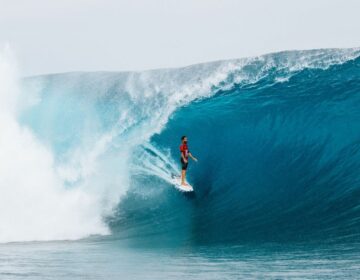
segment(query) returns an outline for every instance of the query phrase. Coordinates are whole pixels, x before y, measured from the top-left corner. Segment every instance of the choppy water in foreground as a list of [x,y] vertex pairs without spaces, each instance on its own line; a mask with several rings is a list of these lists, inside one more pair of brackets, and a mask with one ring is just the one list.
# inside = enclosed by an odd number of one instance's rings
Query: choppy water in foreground
[[95,240],[91,241],[63,242],[28,243],[9,244],[0,246],[0,279],[344,279],[356,279],[360,272],[360,257],[359,246],[332,245],[328,246],[301,244],[286,246],[279,244],[249,244],[242,246],[232,246],[165,248],[129,248],[122,242],[116,242],[109,240]]

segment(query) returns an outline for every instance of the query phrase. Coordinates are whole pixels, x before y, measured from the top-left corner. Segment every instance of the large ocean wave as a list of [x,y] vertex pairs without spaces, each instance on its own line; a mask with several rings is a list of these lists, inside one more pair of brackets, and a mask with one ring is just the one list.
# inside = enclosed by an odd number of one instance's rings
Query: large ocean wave
[[[69,73],[26,78],[18,85],[11,61],[1,60],[2,79],[1,84],[2,117],[0,123],[2,132],[0,153],[3,159],[0,180],[1,188],[0,203],[4,208],[0,215],[0,242],[32,240],[73,239],[112,233],[113,238],[153,244],[184,242],[203,244],[229,242],[239,243],[250,240],[313,240],[318,238],[330,240],[355,240],[359,238],[360,158],[360,71],[359,49],[327,49],[321,50],[283,52],[250,58],[201,64],[183,68],[135,72]],[[195,188],[195,195],[186,196],[176,191],[170,184],[171,174],[179,172],[179,138],[184,134],[188,135],[191,150],[199,159],[198,164],[190,163],[189,180]]]

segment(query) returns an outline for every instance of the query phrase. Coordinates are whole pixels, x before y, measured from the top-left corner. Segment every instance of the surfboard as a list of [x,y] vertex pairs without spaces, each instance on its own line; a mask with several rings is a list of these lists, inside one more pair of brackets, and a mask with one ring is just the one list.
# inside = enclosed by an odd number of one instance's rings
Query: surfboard
[[193,187],[187,182],[186,181],[187,185],[181,185],[181,177],[175,175],[173,176],[172,177],[172,182],[175,188],[182,192],[190,192],[194,191]]

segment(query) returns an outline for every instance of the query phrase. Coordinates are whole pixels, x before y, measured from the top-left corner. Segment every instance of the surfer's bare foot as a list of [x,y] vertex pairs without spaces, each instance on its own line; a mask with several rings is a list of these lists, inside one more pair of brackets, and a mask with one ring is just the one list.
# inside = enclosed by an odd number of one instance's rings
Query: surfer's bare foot
[[188,186],[188,184],[187,183],[183,183],[180,185],[184,186]]

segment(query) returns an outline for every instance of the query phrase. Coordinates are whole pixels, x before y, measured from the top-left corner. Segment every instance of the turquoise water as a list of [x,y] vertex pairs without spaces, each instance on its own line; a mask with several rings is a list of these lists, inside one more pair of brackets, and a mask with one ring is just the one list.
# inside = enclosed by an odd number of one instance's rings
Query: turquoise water
[[[18,94],[23,103],[16,112],[6,112],[0,124],[5,136],[1,149],[7,172],[0,176],[3,187],[0,200],[6,214],[0,214],[0,279],[303,279],[356,278],[359,273],[360,209],[360,53],[358,49],[327,49],[321,50],[283,52],[252,58],[201,64],[183,68],[135,72],[70,73],[23,78]],[[189,165],[188,179],[196,191],[191,194],[180,193],[171,186],[171,175],[179,173],[179,152],[180,136],[188,135],[190,150],[200,161]]]
[[155,248],[142,247],[128,248],[123,242],[104,240],[95,240],[91,241],[34,243],[1,245],[0,264],[0,273],[1,279],[181,279],[185,278],[194,279],[356,279],[360,271],[359,250],[351,246],[336,245],[328,246],[301,244],[289,246],[278,244],[251,244],[236,246],[205,247]]

